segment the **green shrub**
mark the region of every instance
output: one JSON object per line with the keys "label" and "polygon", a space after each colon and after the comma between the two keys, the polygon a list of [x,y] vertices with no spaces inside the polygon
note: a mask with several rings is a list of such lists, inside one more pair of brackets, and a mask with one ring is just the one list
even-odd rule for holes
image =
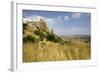
{"label": "green shrub", "polygon": [[27,37],[24,37],[23,39],[23,43],[29,42],[28,41]]}
{"label": "green shrub", "polygon": [[55,36],[54,34],[48,34],[47,39],[50,41],[54,41],[55,39],[56,41]]}
{"label": "green shrub", "polygon": [[25,43],[26,42],[36,42],[36,37],[34,36],[29,36],[31,35],[28,36],[23,38],[23,42]]}
{"label": "green shrub", "polygon": [[41,41],[43,41],[43,39],[47,36],[46,32],[39,30],[35,30],[34,33],[39,36]]}
{"label": "green shrub", "polygon": [[25,30],[27,26],[27,23],[23,23],[23,34],[25,34],[25,33],[24,29]]}

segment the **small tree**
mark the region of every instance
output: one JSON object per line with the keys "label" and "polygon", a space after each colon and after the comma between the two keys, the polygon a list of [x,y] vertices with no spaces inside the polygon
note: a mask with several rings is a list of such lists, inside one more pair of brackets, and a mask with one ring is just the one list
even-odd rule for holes
{"label": "small tree", "polygon": [[55,35],[53,34],[48,34],[47,39],[50,41],[54,41],[55,39]]}

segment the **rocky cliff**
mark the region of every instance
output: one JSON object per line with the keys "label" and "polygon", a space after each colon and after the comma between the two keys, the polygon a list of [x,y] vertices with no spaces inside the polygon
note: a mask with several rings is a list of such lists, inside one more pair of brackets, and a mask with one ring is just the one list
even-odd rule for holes
{"label": "rocky cliff", "polygon": [[46,21],[45,22],[43,18],[42,18],[38,21],[25,21],[25,23],[23,23],[23,41],[26,42],[36,42],[45,40],[48,41],[57,42],[64,43],[66,42],[59,37],[57,36],[56,35],[53,30],[53,28],[51,31],[48,29]]}

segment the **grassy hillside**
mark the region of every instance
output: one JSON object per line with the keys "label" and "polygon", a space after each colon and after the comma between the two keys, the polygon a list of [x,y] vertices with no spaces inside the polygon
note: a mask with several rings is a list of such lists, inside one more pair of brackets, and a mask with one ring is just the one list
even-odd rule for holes
{"label": "grassy hillside", "polygon": [[87,37],[85,40],[82,36],[82,38],[78,37],[77,38],[71,37],[61,37],[56,35],[53,31],[53,30],[50,31],[47,26],[45,22],[45,20],[44,22],[42,18],[38,23],[34,21],[35,22],[31,22],[23,23],[23,62],[33,62],[48,61],[57,61],[72,60],[84,60],[89,59],[91,58],[90,41]]}
{"label": "grassy hillside", "polygon": [[23,44],[23,62],[32,62],[47,61],[55,61],[70,60],[79,60],[90,59],[90,43],[83,42],[85,41],[83,40],[76,39],[78,40],[74,39],[72,39],[68,44],[64,44],[64,45],[57,43],[49,41],[45,42],[41,41],[36,43],[26,42],[28,43]]}

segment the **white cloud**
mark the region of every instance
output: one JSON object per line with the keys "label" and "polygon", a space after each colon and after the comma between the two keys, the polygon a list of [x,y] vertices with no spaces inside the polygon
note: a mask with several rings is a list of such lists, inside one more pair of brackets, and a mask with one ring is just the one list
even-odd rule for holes
{"label": "white cloud", "polygon": [[92,13],[86,13],[83,15],[88,16],[92,15],[90,14]]}
{"label": "white cloud", "polygon": [[70,17],[66,16],[65,15],[64,20],[69,20],[69,18]]}
{"label": "white cloud", "polygon": [[59,17],[49,18],[45,18],[49,29],[53,29],[55,26],[59,26],[57,25],[63,23],[63,20],[61,16],[57,16]]}
{"label": "white cloud", "polygon": [[[45,17],[37,15],[33,15],[25,18],[23,18],[23,21],[39,21],[42,17],[48,24],[53,25],[60,23],[64,22],[63,21],[63,20],[62,16],[60,16],[52,18]],[[69,20],[69,17],[67,16],[64,17],[65,20]]]}
{"label": "white cloud", "polygon": [[53,25],[54,26],[60,22],[60,20],[56,18],[45,18],[46,20],[46,24],[47,22],[48,27],[50,30],[53,29]]}
{"label": "white cloud", "polygon": [[57,17],[60,19],[63,17],[59,16]]}
{"label": "white cloud", "polygon": [[[41,17],[42,18],[47,22],[47,25],[50,30],[53,29],[54,29],[54,32],[59,35],[60,34],[64,35],[65,33],[65,35],[74,34],[84,34],[88,33],[87,29],[82,27],[83,28],[77,27],[72,27],[74,28],[68,27],[70,28],[66,27],[66,29],[60,28],[54,28],[56,27],[60,25],[60,22],[62,25],[64,21],[65,20],[69,20],[70,19],[67,15],[63,17],[61,16],[55,17],[53,18],[45,17],[37,15],[32,15],[32,16],[24,18],[22,19],[25,21],[39,21]],[[82,13],[74,13],[73,15],[72,13],[72,18],[79,18],[80,17]],[[79,24],[77,22],[74,24]],[[80,23],[81,23],[81,22],[80,21]],[[64,19],[64,20],[63,20],[63,19]],[[58,25],[58,24],[59,24],[59,25]]]}
{"label": "white cloud", "polygon": [[49,24],[54,25],[63,21],[61,16],[57,16],[59,17],[51,18],[45,18],[46,22]]}
{"label": "white cloud", "polygon": [[[23,18],[24,23],[25,21],[39,21],[42,17],[46,22],[49,29],[53,29],[53,27],[58,26],[58,24],[62,24],[64,22],[64,20],[69,20],[69,17],[68,16],[62,17],[62,16],[57,16],[57,17],[49,18],[49,17],[43,17],[43,16],[39,16],[39,15],[33,15],[28,17],[29,17]],[[64,19],[64,20],[63,20]]]}
{"label": "white cloud", "polygon": [[83,14],[81,13],[73,13],[72,16],[72,18],[78,18]]}
{"label": "white cloud", "polygon": [[54,18],[50,18],[37,15],[34,15],[30,16],[22,19],[25,21],[39,21],[42,17],[46,22],[50,23],[55,24],[53,23],[61,22],[62,21],[61,16],[56,17]]}
{"label": "white cloud", "polygon": [[52,18],[45,18],[47,23],[48,24],[53,25],[57,22]]}
{"label": "white cloud", "polygon": [[45,18],[42,16],[37,15],[33,15],[25,18],[22,19],[25,21],[39,21],[42,17],[45,21]]}

